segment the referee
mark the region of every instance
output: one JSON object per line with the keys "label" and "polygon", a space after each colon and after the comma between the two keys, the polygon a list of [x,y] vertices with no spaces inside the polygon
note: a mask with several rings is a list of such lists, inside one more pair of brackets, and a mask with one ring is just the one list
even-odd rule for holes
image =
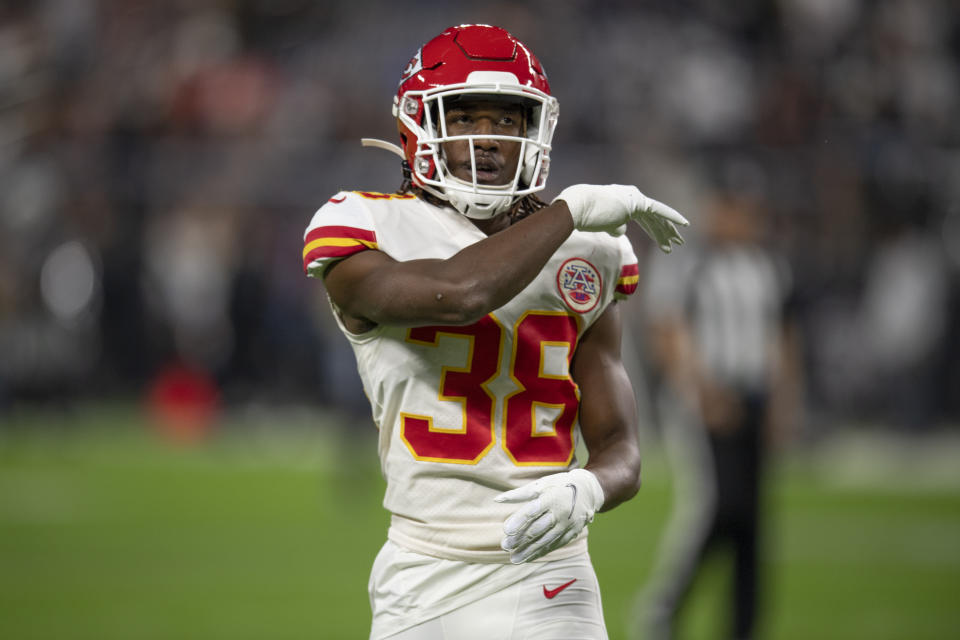
{"label": "referee", "polygon": [[790,279],[786,265],[762,243],[762,199],[720,191],[707,207],[701,250],[681,252],[688,261],[677,279],[677,257],[672,257],[669,271],[652,263],[647,291],[657,400],[665,447],[672,466],[676,491],[673,512],[663,536],[650,579],[641,596],[641,638],[658,640],[674,637],[678,612],[708,554],[727,553],[732,561],[731,597],[732,626],[728,637],[739,639],[753,638],[758,604],[760,489],[769,426],[797,406],[799,383],[794,334],[790,321]]}

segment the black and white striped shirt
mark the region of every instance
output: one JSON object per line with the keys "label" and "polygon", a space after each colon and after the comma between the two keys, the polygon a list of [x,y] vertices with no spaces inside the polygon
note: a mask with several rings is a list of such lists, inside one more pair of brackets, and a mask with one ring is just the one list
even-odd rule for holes
{"label": "black and white striped shirt", "polygon": [[785,263],[760,247],[744,245],[708,247],[700,252],[677,252],[678,261],[674,256],[658,256],[651,267],[647,293],[647,309],[653,319],[668,321],[672,318],[683,318],[689,327],[703,371],[716,382],[747,393],[768,391],[771,369],[777,366],[778,350],[790,283],[789,271]]}

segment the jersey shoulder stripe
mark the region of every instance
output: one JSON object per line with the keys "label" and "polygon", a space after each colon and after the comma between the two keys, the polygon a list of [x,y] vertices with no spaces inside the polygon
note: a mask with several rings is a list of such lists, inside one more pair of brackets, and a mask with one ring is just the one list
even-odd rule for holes
{"label": "jersey shoulder stripe", "polygon": [[621,294],[623,296],[627,296],[632,294],[636,291],[639,280],[639,267],[637,263],[633,263],[622,266],[615,290],[617,294]]}
{"label": "jersey shoulder stripe", "polygon": [[376,234],[371,230],[338,225],[316,227],[310,230],[306,236],[303,252],[304,271],[312,263],[318,260],[333,258],[343,258],[365,250],[378,248]]}
{"label": "jersey shoulder stripe", "polygon": [[614,295],[615,299],[622,300],[635,293],[638,287],[639,279],[639,262],[630,242],[626,234],[616,238],[620,252],[620,271],[614,291]]}
{"label": "jersey shoulder stripe", "polygon": [[379,205],[380,198],[367,198],[355,191],[341,191],[326,202],[314,215],[305,231],[302,258],[304,271],[308,277],[320,277],[332,263],[360,252],[379,248],[374,217],[370,208],[370,204]]}

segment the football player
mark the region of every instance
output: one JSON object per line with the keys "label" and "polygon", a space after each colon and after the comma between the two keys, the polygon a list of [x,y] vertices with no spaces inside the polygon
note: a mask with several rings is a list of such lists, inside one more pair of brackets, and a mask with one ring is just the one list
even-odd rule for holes
{"label": "football player", "polygon": [[[623,232],[628,221],[637,220],[665,252],[683,241],[674,225],[687,223],[677,212],[628,185],[576,185],[565,188],[550,205],[535,196],[545,186],[558,108],[539,60],[519,41],[500,27],[466,24],[450,28],[421,47],[405,68],[393,105],[401,146],[377,140],[364,143],[395,150],[403,159],[405,181],[397,193],[341,191],[319,209],[306,230],[303,257],[306,274],[323,279],[335,318],[353,349],[379,434],[380,465],[387,482],[384,505],[392,515],[386,542],[374,562],[368,587],[373,616],[370,638],[423,639],[458,638],[606,638],[599,590],[587,551],[586,526],[597,514],[633,497],[641,484],[634,395],[620,356],[621,318],[616,301],[634,292],[638,279],[637,260]],[[589,456],[582,466],[575,455],[581,437]]]}

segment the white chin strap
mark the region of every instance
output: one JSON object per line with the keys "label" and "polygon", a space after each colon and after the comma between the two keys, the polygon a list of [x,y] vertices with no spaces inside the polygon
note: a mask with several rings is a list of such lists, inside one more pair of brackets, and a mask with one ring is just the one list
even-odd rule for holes
{"label": "white chin strap", "polygon": [[[505,185],[502,189],[506,192],[504,195],[482,194],[456,188],[461,185],[464,189],[472,189],[472,184],[454,177],[448,176],[447,181],[456,185],[452,188],[445,189],[444,194],[445,198],[458,212],[469,218],[479,220],[490,219],[508,210],[514,204],[516,197],[510,194],[510,185]],[[489,186],[483,187],[488,191],[497,188]]]}

